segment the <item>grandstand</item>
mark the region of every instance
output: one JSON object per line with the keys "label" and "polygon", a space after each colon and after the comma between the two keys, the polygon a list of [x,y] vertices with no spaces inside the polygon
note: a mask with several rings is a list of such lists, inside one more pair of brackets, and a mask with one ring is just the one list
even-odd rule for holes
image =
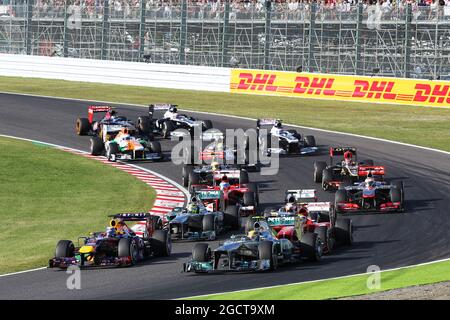
{"label": "grandstand", "polygon": [[401,77],[438,79],[450,75],[450,0],[377,0],[362,1],[352,0],[279,0],[275,1],[167,0],[0,0],[0,52],[5,53],[63,56],[93,59],[136,61],[160,63],[307,71],[325,73],[393,76]]}

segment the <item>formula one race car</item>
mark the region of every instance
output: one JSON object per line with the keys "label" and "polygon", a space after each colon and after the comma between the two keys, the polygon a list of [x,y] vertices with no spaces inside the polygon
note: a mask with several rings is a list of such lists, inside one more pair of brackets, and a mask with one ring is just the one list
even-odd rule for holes
{"label": "formula one race car", "polygon": [[91,154],[96,156],[104,154],[109,161],[124,160],[151,160],[155,161],[162,160],[164,157],[162,152],[160,143],[157,141],[151,141],[145,137],[133,136],[127,127],[123,127],[119,132],[109,132],[105,141],[98,137],[91,137]]}
{"label": "formula one race car", "polygon": [[209,163],[216,162],[235,166],[237,168],[256,171],[258,165],[257,160],[251,161],[250,156],[245,144],[239,146],[234,140],[230,145],[226,143],[224,135],[220,130],[214,129],[210,129],[203,133],[201,137],[202,141],[212,140],[214,141],[210,143],[200,152],[199,157],[202,162]]}
{"label": "formula one race car", "polygon": [[[303,227],[302,234],[309,232],[316,233],[320,239],[323,245],[323,254],[331,254],[336,244],[347,245],[353,244],[353,235],[352,222],[350,219],[342,218],[337,219],[333,204],[329,202],[288,202],[283,207],[276,211],[265,212],[264,217],[270,227],[276,232],[275,235],[278,239],[283,238],[287,238],[293,241],[299,240],[297,233],[299,229],[295,227],[295,221],[297,216],[303,217],[302,222]],[[253,221],[250,220],[248,224],[252,225]],[[295,190],[289,190],[290,193]]]}
{"label": "formula one race car", "polygon": [[255,214],[259,203],[259,189],[257,184],[248,182],[248,174],[246,171],[232,170],[223,170],[213,172],[211,185],[208,181],[202,181],[196,180],[198,176],[191,176],[189,188],[192,194],[202,191],[206,192],[215,190],[220,191],[223,198],[219,203],[222,207],[222,210],[227,214],[234,217],[233,228],[237,228],[241,221],[240,217],[247,217]]}
{"label": "formula one race car", "polygon": [[[344,187],[363,180],[366,178],[369,172],[378,180],[382,180],[385,173],[385,166],[374,166],[373,160],[365,160],[358,162],[356,148],[352,147],[331,147],[329,152],[330,156],[330,165],[323,161],[318,161],[314,163],[314,181],[322,184],[323,190],[335,190],[340,187]],[[336,164],[333,163],[333,157],[341,155],[345,158]]]}
{"label": "formula one race car", "polygon": [[397,182],[390,184],[383,181],[377,181],[369,174],[368,178],[363,183],[356,183],[351,186],[347,186],[337,191],[335,195],[335,205],[337,213],[366,212],[404,212],[404,191],[402,182]]}
{"label": "formula one race car", "polygon": [[[179,114],[177,109],[177,105],[165,104],[150,104],[149,107],[149,118],[151,119],[153,132],[162,135],[163,138],[169,138],[172,132],[178,129],[185,129],[194,134],[194,129],[197,127],[200,134],[203,130],[204,131],[212,128],[212,124],[211,120],[199,120],[184,114]],[[159,110],[166,110],[162,118],[155,120],[154,113]]]}
{"label": "formula one race car", "polygon": [[[76,131],[78,135],[94,135],[108,141],[108,135],[115,132],[117,133],[120,129],[125,128],[139,135],[148,135],[151,140],[151,126],[150,117],[146,116],[142,116],[138,118],[136,124],[122,116],[117,116],[116,110],[110,106],[88,106],[88,118],[77,118],[76,123]],[[96,113],[100,113],[104,116],[99,120],[94,120],[94,116]]]}
{"label": "formula one race car", "polygon": [[210,210],[199,200],[194,196],[186,208],[181,207],[177,207],[167,214],[166,217],[168,221],[168,228],[172,237],[177,239],[198,240],[215,240],[218,235],[224,230],[226,221],[224,218],[224,213],[220,211]]}
{"label": "formula one race car", "polygon": [[236,271],[240,272],[245,271],[269,271],[277,269],[278,265],[292,262],[296,262],[306,259],[312,261],[317,261],[321,259],[322,253],[322,245],[318,236],[314,233],[306,233],[301,236],[301,228],[299,231],[300,240],[293,242],[285,238],[277,239],[274,235],[272,230],[268,225],[266,221],[256,221],[252,230],[245,235],[234,235],[227,240],[217,248],[213,250],[205,243],[198,243],[194,246],[191,259],[183,264],[183,271],[188,272],[203,273]]}
{"label": "formula one race car", "polygon": [[[270,155],[273,153],[284,154],[300,154],[300,155],[316,153],[318,150],[314,136],[311,135],[303,136],[295,130],[287,130],[283,129],[282,122],[280,119],[258,119],[257,122],[258,147],[260,151]],[[262,135],[261,130],[263,126],[268,126],[268,125],[272,126],[268,135],[266,136]],[[272,139],[274,138],[278,139],[279,148],[272,147]]]}
{"label": "formula one race car", "polygon": [[[156,257],[169,256],[171,252],[171,241],[168,231],[162,229],[163,225],[160,217],[152,215],[148,213],[123,213],[114,215],[106,232],[93,232],[88,237],[79,237],[78,242],[82,241],[82,246],[75,247],[72,241],[68,240],[60,240],[56,247],[55,257],[49,260],[49,268],[53,267],[66,268],[73,265],[81,267],[120,266],[129,266],[150,257]],[[125,221],[131,221],[135,222],[144,221],[146,226],[143,229],[142,236],[138,236],[134,229],[127,226]],[[139,228],[143,225],[137,225]]]}

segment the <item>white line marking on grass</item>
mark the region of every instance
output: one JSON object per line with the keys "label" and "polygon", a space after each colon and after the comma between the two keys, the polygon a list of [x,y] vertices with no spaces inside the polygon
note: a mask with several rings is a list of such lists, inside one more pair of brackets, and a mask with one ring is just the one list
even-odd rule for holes
{"label": "white line marking on grass", "polygon": [[[179,300],[214,296],[225,294],[231,294],[236,293],[253,291],[267,289],[271,289],[290,286],[306,284],[318,283],[326,281],[338,280],[347,278],[368,275],[371,273],[358,273],[360,274],[355,274],[343,276],[321,279],[301,282],[270,286],[249,289],[245,289],[225,292],[216,293],[185,297],[176,299],[174,300]],[[446,258],[444,259],[407,266],[383,270],[380,272],[382,273],[417,267],[448,261],[450,260],[450,258]]]}
{"label": "white line marking on grass", "polygon": [[[183,194],[185,196],[170,196],[156,192],[154,205],[162,201],[171,205],[167,207],[168,212],[176,206],[183,205],[189,198],[189,194],[186,189],[174,181],[158,173],[148,169],[132,164],[121,162],[119,164],[112,162],[104,161],[105,157],[91,156],[88,152],[72,148],[66,147],[59,145],[31,139],[24,138],[8,135],[0,134],[1,137],[20,140],[43,145],[49,146],[61,151],[70,152],[74,154],[83,156],[89,159],[99,160],[104,163],[112,166],[122,171],[127,172],[126,168],[133,167],[132,171],[141,171],[140,175],[133,174],[129,171],[128,173],[138,179],[151,186],[155,183],[144,181],[148,173],[152,175],[160,178],[160,180],[164,180],[167,186],[175,189]],[[0,275],[0,277],[4,277],[42,270],[46,269],[48,267],[40,267],[32,269]],[[153,208],[148,211],[153,213]],[[142,175],[142,171],[147,173]],[[156,183],[157,188],[160,183]]]}

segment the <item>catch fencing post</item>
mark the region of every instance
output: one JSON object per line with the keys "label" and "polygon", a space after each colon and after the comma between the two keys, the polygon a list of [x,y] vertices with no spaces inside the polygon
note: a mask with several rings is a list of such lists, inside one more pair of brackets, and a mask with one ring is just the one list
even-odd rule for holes
{"label": "catch fencing post", "polygon": [[142,61],[144,53],[145,45],[145,36],[146,16],[146,0],[141,0],[140,5],[140,15],[139,36],[140,40],[139,45],[139,61]]}
{"label": "catch fencing post", "polygon": [[187,29],[187,0],[182,0],[181,7],[181,16],[180,37],[180,42],[179,59],[179,63],[183,65],[184,63],[185,65],[185,49],[186,45]]}
{"label": "catch fencing post", "polygon": [[31,42],[32,32],[31,28],[32,28],[33,5],[34,0],[27,0],[27,13],[26,32],[26,44],[25,42],[26,50],[26,54],[31,56],[32,52],[32,47]]}
{"label": "catch fencing post", "polygon": [[103,60],[107,59],[107,49],[109,41],[109,28],[110,30],[109,23],[109,14],[110,16],[109,0],[104,0],[103,14],[102,25],[102,30],[101,51],[101,55],[100,59]]}
{"label": "catch fencing post", "polygon": [[355,75],[361,75],[363,74],[362,70],[361,51],[361,33],[363,17],[363,3],[359,2],[358,4],[357,13],[357,24],[355,44],[356,49],[355,52],[355,58],[356,60],[355,65],[356,69],[355,71]]}
{"label": "catch fencing post", "polygon": [[314,40],[313,42],[314,36],[315,25],[316,7],[316,3],[312,3],[310,9],[310,19],[309,38],[309,42],[308,63],[308,72],[314,72],[313,66],[314,54]]}
{"label": "catch fencing post", "polygon": [[266,0],[265,3],[266,12],[265,17],[265,33],[264,54],[264,68],[265,70],[269,69],[270,65],[270,60],[269,62],[270,57],[270,53],[271,27],[271,0]]}
{"label": "catch fencing post", "polygon": [[68,31],[69,33],[68,22],[69,17],[68,8],[68,1],[65,1],[64,4],[64,22],[63,41],[63,55],[64,57],[68,57]]}
{"label": "catch fencing post", "polygon": [[225,0],[224,17],[222,33],[222,57],[221,66],[226,68],[229,64],[228,50],[229,40],[229,25],[230,5],[229,0]]}
{"label": "catch fencing post", "polygon": [[411,44],[411,35],[410,35],[412,16],[412,8],[411,4],[407,4],[407,9],[405,23],[405,46],[404,67],[404,77],[406,78],[410,78],[410,72],[411,74],[410,66]]}

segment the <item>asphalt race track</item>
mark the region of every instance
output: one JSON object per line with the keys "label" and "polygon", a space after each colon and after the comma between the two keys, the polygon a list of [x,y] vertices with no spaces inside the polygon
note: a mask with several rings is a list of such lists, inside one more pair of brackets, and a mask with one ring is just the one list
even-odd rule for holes
{"label": "asphalt race track", "polygon": [[[353,216],[355,244],[351,247],[338,249],[332,256],[325,256],[320,263],[304,263],[280,268],[274,273],[251,274],[245,273],[238,274],[200,275],[181,273],[182,263],[189,257],[193,243],[176,243],[171,257],[152,260],[132,268],[82,270],[81,290],[68,290],[66,286],[67,274],[62,270],[48,269],[15,275],[0,277],[0,299],[166,299],[312,280],[365,272],[368,266],[377,265],[382,269],[398,267],[450,257],[450,155],[442,153],[361,138],[307,130],[298,130],[302,133],[314,135],[323,152],[318,156],[282,158],[279,174],[275,176],[261,176],[257,173],[251,173],[251,179],[262,184],[260,200],[264,206],[275,205],[282,202],[285,188],[318,188],[312,177],[313,162],[320,159],[328,160],[327,150],[330,145],[339,146],[346,145],[358,147],[358,159],[371,159],[387,168],[387,179],[405,181],[406,212],[401,214],[360,215]],[[4,134],[43,141],[88,151],[90,137],[78,137],[73,128],[77,116],[87,116],[87,106],[93,103],[5,94],[0,94],[0,134]],[[217,129],[255,127],[255,122],[217,116],[198,115],[198,118],[210,118]],[[151,169],[181,183],[181,169],[168,162],[142,164],[143,167]],[[145,115],[146,109],[132,106],[118,106],[118,112],[134,120],[140,115]],[[320,191],[319,199],[325,201],[334,199],[333,194]],[[162,141],[163,151],[169,155],[173,142]],[[104,214],[107,223],[106,214],[99,207],[99,214]],[[49,251],[49,259],[53,253]]]}

